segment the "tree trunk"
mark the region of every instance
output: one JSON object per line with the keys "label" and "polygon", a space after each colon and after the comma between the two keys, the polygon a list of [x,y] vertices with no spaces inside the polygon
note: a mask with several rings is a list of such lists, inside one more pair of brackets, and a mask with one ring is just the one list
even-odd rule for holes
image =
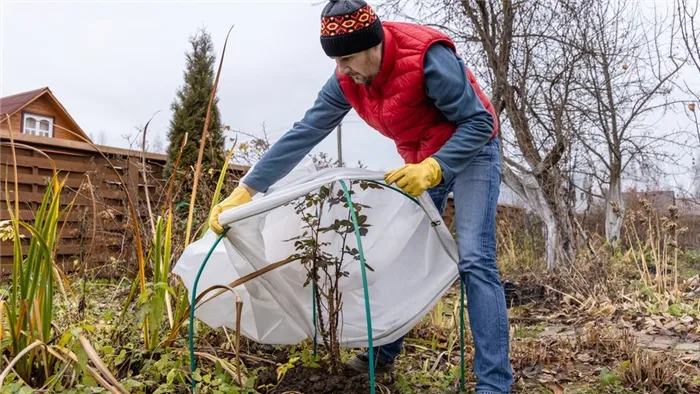
{"label": "tree trunk", "polygon": [[609,187],[606,196],[606,218],[605,222],[606,240],[612,244],[619,240],[624,217],[625,205],[622,196],[622,190],[620,164],[618,163],[613,163],[612,168]]}
{"label": "tree trunk", "polygon": [[503,179],[507,186],[511,188],[542,219],[544,226],[545,250],[546,250],[545,261],[547,269],[551,270],[561,263],[572,263],[574,258],[574,239],[573,228],[567,210],[567,206],[562,194],[554,194],[551,198],[553,202],[549,203],[542,189],[535,178],[529,174],[525,174],[521,177],[517,176],[509,167],[504,166],[503,173]]}

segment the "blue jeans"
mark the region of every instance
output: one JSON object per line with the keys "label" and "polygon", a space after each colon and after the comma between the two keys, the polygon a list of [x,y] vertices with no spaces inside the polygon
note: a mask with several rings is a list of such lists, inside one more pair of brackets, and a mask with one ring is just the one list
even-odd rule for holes
{"label": "blue jeans", "polygon": [[[509,356],[509,336],[508,319],[504,291],[496,264],[496,212],[501,180],[499,143],[498,139],[493,139],[479,152],[470,165],[449,184],[441,184],[427,191],[441,214],[445,208],[449,191],[454,192],[455,220],[459,258],[458,267],[461,279],[465,284],[469,322],[475,344],[474,371],[478,381],[474,391],[482,394],[509,393],[513,380]],[[375,353],[380,361],[392,361],[400,354],[403,342],[402,338],[394,342],[375,349]]]}

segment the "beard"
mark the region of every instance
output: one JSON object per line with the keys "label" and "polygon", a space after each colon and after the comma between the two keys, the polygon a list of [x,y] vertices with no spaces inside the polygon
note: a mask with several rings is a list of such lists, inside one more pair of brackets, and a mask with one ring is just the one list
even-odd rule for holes
{"label": "beard", "polygon": [[353,75],[351,77],[356,84],[361,85],[369,85],[373,79],[373,77],[365,77],[361,75]]}
{"label": "beard", "polygon": [[379,71],[377,68],[376,72],[371,75],[367,75],[367,76],[357,73],[354,72],[350,74],[349,75],[357,85],[370,85],[371,83],[375,78]]}
{"label": "beard", "polygon": [[383,54],[381,54],[378,59],[374,59],[367,57],[364,62],[362,69],[368,73],[368,75],[364,75],[355,71],[351,71],[348,75],[357,84],[366,86],[370,85],[375,78],[379,73],[381,68],[381,64],[383,59]]}

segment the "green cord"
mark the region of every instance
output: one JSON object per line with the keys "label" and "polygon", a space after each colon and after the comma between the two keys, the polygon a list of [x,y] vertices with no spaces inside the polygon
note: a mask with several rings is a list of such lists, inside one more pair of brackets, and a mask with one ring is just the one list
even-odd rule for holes
{"label": "green cord", "polygon": [[[314,358],[317,356],[318,350],[317,332],[318,332],[317,326],[316,307],[316,278],[313,278],[312,285],[312,309],[314,329],[313,348],[313,352]],[[316,205],[316,216],[319,217],[318,207]]]}
{"label": "green cord", "polygon": [[405,192],[399,188],[383,183],[376,181],[372,180],[368,180],[367,182],[374,183],[393,190],[402,194],[411,200],[415,203],[420,206],[420,203],[417,198],[416,198]]}
{"label": "green cord", "polygon": [[360,260],[363,284],[366,315],[368,336],[369,360],[370,393],[375,394],[375,381],[374,362],[373,345],[371,319],[370,305],[365,266],[365,260],[357,218],[351,198],[345,183],[343,180],[339,180],[347,200],[353,223],[357,242]]}
{"label": "green cord", "polygon": [[314,327],[313,350],[314,359],[317,355],[317,350],[318,346],[317,337],[317,329],[316,306],[316,286],[315,282],[316,281],[312,282],[312,308]]}
{"label": "green cord", "polygon": [[460,374],[461,372],[460,381],[460,387],[462,392],[466,391],[465,386],[465,367],[464,344],[464,303],[465,295],[464,282],[460,277]]}
{"label": "green cord", "polygon": [[196,291],[199,280],[204,268],[207,263],[210,256],[213,252],[218,244],[228,231],[229,229],[227,226],[219,236],[208,252],[198,272],[193,285],[190,307],[189,328],[189,340],[190,362],[190,368],[192,376],[191,375],[193,393],[196,393],[196,382],[193,376],[196,368],[196,361],[194,353],[193,327],[194,323],[194,312],[197,292]]}

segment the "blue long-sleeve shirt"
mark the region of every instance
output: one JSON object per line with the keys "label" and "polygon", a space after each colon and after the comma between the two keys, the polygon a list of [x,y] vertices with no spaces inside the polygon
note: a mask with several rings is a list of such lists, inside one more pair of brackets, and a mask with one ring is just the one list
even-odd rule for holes
{"label": "blue long-sleeve shirt", "polygon": [[[493,118],[482,104],[467,78],[464,63],[451,49],[441,44],[436,44],[429,48],[424,59],[424,77],[426,94],[448,119],[458,125],[457,130],[440,150],[432,156],[440,164],[444,183],[449,182],[468,165],[481,148],[487,143],[493,132]],[[333,131],[352,108],[344,96],[335,72],[327,81],[320,91],[313,105],[297,123],[278,140],[245,177],[244,183],[259,192],[266,192],[270,186],[290,172],[312,149]]]}

